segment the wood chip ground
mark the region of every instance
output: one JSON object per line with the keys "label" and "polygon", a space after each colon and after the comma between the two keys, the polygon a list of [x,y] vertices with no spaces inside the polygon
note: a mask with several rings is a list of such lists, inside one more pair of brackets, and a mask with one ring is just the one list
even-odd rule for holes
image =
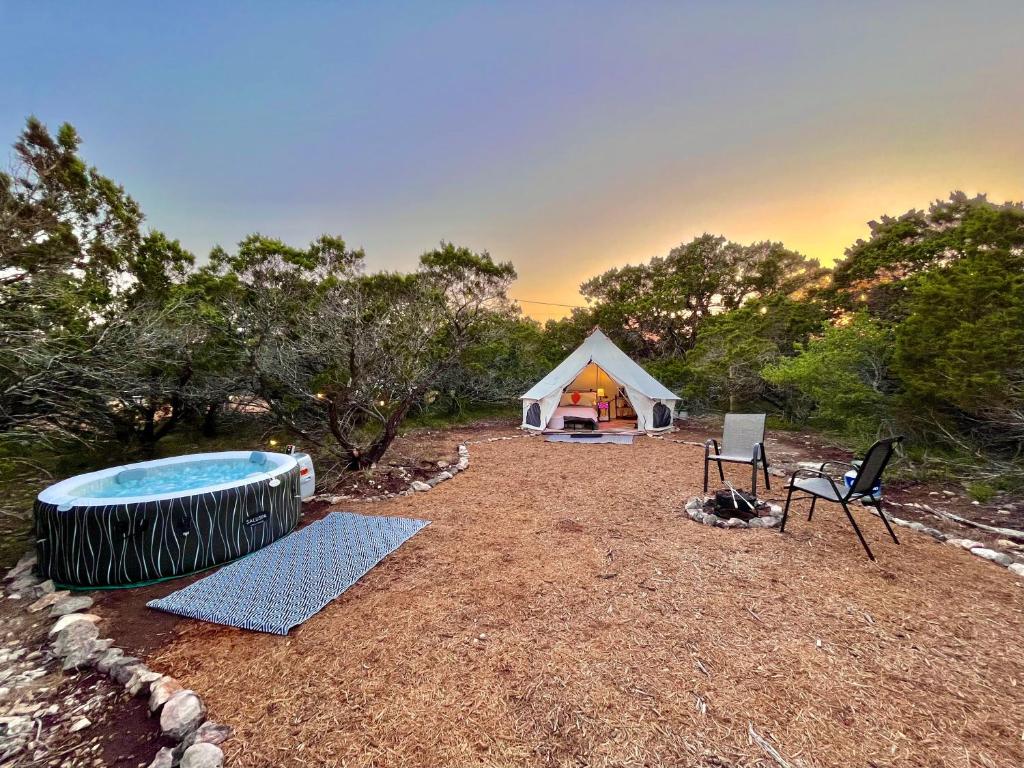
{"label": "wood chip ground", "polygon": [[427,493],[385,502],[341,507],[358,512],[428,518],[433,523],[287,639],[187,621],[151,663],[202,692],[214,719],[234,725],[237,736],[224,746],[234,766],[776,766],[750,729],[793,766],[1021,766],[1024,760],[1024,581],[955,547],[901,529],[902,546],[891,543],[879,521],[862,510],[856,514],[879,560],[869,563],[838,508],[820,504],[811,524],[801,503],[784,536],[773,530],[721,530],[695,524],[681,512],[685,501],[701,491],[701,448],[642,437],[632,446],[559,444],[524,438],[471,445],[471,469]]}

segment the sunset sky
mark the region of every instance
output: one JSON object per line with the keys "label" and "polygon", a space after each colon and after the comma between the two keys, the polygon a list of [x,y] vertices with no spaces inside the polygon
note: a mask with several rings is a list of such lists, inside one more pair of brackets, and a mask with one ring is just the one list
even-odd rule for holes
{"label": "sunset sky", "polygon": [[[998,199],[1024,199],[1024,2],[825,3],[821,2],[585,3],[82,3],[0,2],[0,139],[9,147],[30,113],[52,126],[68,120],[83,134],[84,156],[138,199],[151,225],[179,239],[199,256],[257,230],[299,245],[326,231],[365,248],[372,269],[410,269],[420,254],[444,238],[513,262],[521,275],[511,294],[525,300],[580,304],[579,282],[612,266],[647,260],[706,230],[740,241],[773,239],[829,263],[867,230],[865,221],[925,204],[957,188]],[[524,303],[525,311],[543,321],[567,309]]]}

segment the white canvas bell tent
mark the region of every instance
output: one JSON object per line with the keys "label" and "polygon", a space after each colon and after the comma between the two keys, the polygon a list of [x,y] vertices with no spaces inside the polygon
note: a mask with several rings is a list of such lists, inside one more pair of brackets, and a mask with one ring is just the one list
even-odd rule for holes
{"label": "white canvas bell tent", "polygon": [[523,405],[522,429],[543,431],[557,408],[563,393],[584,388],[605,387],[605,381],[610,380],[624,391],[637,416],[637,430],[655,432],[671,428],[673,411],[679,398],[622,351],[599,329],[595,329],[578,348],[521,397]]}

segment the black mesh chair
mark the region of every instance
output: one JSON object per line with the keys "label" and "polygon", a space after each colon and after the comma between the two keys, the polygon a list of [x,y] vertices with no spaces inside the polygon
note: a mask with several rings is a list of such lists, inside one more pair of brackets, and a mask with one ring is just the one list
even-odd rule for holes
{"label": "black mesh chair", "polygon": [[[791,475],[788,494],[779,532],[784,532],[790,506],[794,493],[804,493],[812,499],[808,520],[812,519],[815,506],[819,498],[841,505],[857,536],[871,560],[875,559],[848,507],[850,502],[859,501],[864,505],[875,508],[894,542],[899,542],[881,507],[881,494],[879,490],[882,475],[894,452],[896,444],[904,440],[902,436],[877,441],[867,452],[863,460],[855,463],[832,461],[823,462],[818,469],[799,469]],[[837,484],[825,470],[828,465],[839,465],[854,469],[857,473],[850,487],[846,487],[842,480]]]}

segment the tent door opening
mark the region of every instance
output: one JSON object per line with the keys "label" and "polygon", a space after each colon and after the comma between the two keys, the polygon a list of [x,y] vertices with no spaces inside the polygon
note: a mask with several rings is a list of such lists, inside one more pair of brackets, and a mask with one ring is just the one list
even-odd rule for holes
{"label": "tent door opening", "polygon": [[[546,431],[558,431],[592,427],[596,431],[637,431],[637,415],[624,386],[591,359],[583,369],[562,391],[558,407],[546,426]],[[585,409],[589,409],[596,419],[592,425],[583,424],[587,417]]]}

